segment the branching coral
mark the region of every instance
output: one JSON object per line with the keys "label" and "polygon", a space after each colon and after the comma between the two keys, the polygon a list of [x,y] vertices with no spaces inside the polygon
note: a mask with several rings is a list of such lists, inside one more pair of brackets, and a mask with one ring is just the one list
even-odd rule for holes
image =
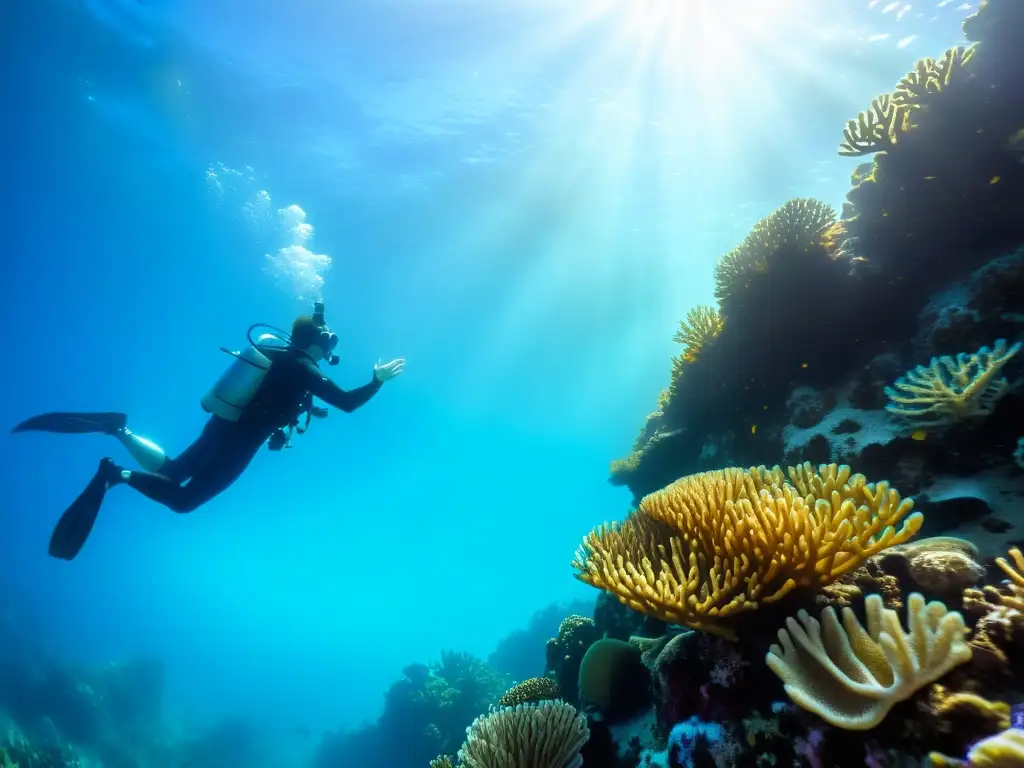
{"label": "branching coral", "polygon": [[1024,556],[1018,548],[1014,547],[1010,549],[1008,553],[1013,562],[1012,566],[1004,557],[996,558],[996,563],[1008,577],[1008,592],[1003,592],[993,587],[987,587],[985,591],[986,595],[996,600],[998,604],[1006,608],[1024,612]]}
{"label": "branching coral", "polygon": [[578,768],[583,764],[580,751],[590,736],[586,718],[570,705],[560,701],[548,701],[537,704],[522,704],[509,708],[497,709],[477,718],[468,730],[466,740],[458,754],[461,764],[467,768]]}
{"label": "branching coral", "polygon": [[972,57],[975,48],[961,46],[948,49],[940,60],[929,58],[919,60],[908,74],[901,79],[894,92],[876,97],[869,108],[848,122],[843,132],[844,140],[840,145],[839,154],[845,156],[861,156],[895,147],[904,135],[914,127],[914,112],[927,107],[934,96],[943,92],[966,73],[964,69]]}
{"label": "branching coral", "polygon": [[1023,345],[1019,342],[1008,348],[1005,339],[998,339],[991,350],[983,346],[976,354],[959,353],[956,358],[946,356],[933,358],[928,366],[917,366],[884,390],[891,401],[885,409],[920,426],[946,426],[967,419],[985,417],[991,414],[997,401],[1011,388],[1005,377],[996,378],[1003,367],[1015,356]]}
{"label": "branching coral", "polygon": [[1024,556],[1018,548],[1015,547],[1010,549],[1008,553],[1013,562],[1013,566],[1003,557],[996,558],[996,563],[1006,574],[1010,583],[1010,588],[1015,596],[1016,600],[1016,606],[1024,611]]}
{"label": "branching coral", "polygon": [[901,79],[892,97],[893,104],[909,110],[914,110],[924,108],[934,96],[943,92],[951,85],[964,79],[966,75],[965,67],[970,61],[976,49],[972,46],[960,46],[947,49],[941,59],[926,58],[916,62],[914,69]]}
{"label": "branching coral", "polygon": [[867,630],[862,626],[851,609],[844,608],[841,626],[831,605],[823,611],[821,624],[802,610],[779,631],[780,645],[772,645],[766,657],[767,666],[784,682],[786,692],[795,703],[835,726],[851,730],[868,730],[879,724],[893,706],[971,658],[971,649],[965,640],[967,631],[961,614],[950,611],[940,602],[927,603],[919,592],[908,596],[907,607],[909,632],[904,632],[896,612],[885,608],[880,595],[870,595],[866,598]]}
{"label": "branching coral", "polygon": [[673,338],[675,342],[685,345],[682,355],[683,360],[689,362],[696,360],[701,350],[716,337],[723,327],[723,321],[716,308],[706,305],[701,305],[688,311],[685,320],[681,321],[680,326]]}
{"label": "branching coral", "polygon": [[862,111],[857,118],[849,121],[843,131],[844,141],[840,146],[839,154],[846,156],[858,156],[873,153],[896,145],[901,137],[909,128],[909,110],[895,103],[891,94],[884,94],[875,98],[868,110]]}
{"label": "branching coral", "polygon": [[621,602],[638,611],[665,621],[734,638],[729,620],[764,603],[776,602],[799,586],[823,586],[855,568],[876,553],[909,539],[922,526],[923,515],[911,512],[913,503],[883,482],[872,485],[845,465],[821,465],[816,471],[808,463],[788,469],[788,482],[780,467],[730,468],[683,477],[660,491],[646,496],[624,522],[601,525],[586,536],[572,563],[580,580],[616,595]]}
{"label": "branching coral", "polygon": [[792,199],[758,222],[740,245],[721,259],[715,270],[716,289],[715,297],[723,301],[740,289],[757,273],[765,272],[769,267],[772,257],[783,249],[809,251],[814,248],[825,248],[825,241],[832,242],[831,229],[836,221],[837,213],[834,208],[823,202],[807,198]]}

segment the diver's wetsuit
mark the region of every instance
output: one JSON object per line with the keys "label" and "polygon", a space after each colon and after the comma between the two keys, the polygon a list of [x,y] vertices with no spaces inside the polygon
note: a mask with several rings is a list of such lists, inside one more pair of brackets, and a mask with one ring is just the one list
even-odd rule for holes
{"label": "diver's wetsuit", "polygon": [[232,422],[215,415],[210,418],[199,437],[177,458],[167,460],[159,473],[131,470],[127,484],[149,498],[179,513],[191,512],[228,488],[244,471],[260,448],[275,430],[294,424],[306,405],[311,394],[329,405],[350,413],[364,404],[380,389],[382,383],[374,376],[372,382],[350,391],[345,391],[324,375],[308,355],[294,348],[261,347],[260,351],[271,360],[271,365],[252,400],[237,421]]}

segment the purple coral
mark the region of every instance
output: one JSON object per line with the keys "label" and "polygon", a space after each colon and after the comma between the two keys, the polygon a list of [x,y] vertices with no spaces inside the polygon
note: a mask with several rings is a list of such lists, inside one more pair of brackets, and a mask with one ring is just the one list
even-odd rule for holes
{"label": "purple coral", "polygon": [[805,759],[810,768],[823,768],[824,764],[819,754],[819,750],[824,740],[824,734],[822,730],[817,728],[812,728],[808,733],[807,738],[797,738],[794,742],[794,749],[797,754]]}

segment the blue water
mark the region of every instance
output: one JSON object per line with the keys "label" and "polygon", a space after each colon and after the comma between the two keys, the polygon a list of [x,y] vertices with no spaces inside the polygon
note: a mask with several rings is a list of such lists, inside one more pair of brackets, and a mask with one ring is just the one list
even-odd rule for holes
{"label": "blue water", "polygon": [[[134,428],[177,454],[203,427],[199,400],[229,360],[218,347],[240,348],[253,321],[287,326],[318,295],[340,337],[341,365],[328,371],[345,388],[367,382],[376,359],[407,358],[406,372],[355,414],[333,413],[280,455],[263,450],[238,484],[192,515],[176,515],[123,488],[113,491],[85,551],[70,564],[45,555],[50,529],[105,455],[128,459],[108,437],[35,435],[0,436],[2,594],[39,622],[37,637],[63,656],[94,663],[151,653],[166,662],[166,709],[197,721],[233,714],[254,716],[289,735],[297,724],[316,732],[377,717],[385,689],[405,665],[454,648],[483,656],[548,602],[594,594],[573,579],[569,563],[580,538],[597,522],[622,516],[629,494],[606,483],[608,460],[624,454],[668,375],[672,330],[689,307],[712,299],[714,262],[763,216],[792,196],[814,196],[840,206],[854,162],[835,155],[844,123],[903,76],[912,60],[956,43],[968,5],[824,0],[666,3],[545,0],[242,3],[237,0],[38,0],[0,6],[0,40],[4,54],[0,155],[3,234],[0,318],[7,337],[0,424],[50,410],[125,410]],[[297,242],[332,261],[321,275],[272,275],[268,257]],[[276,212],[299,205],[314,236],[297,241]]]}

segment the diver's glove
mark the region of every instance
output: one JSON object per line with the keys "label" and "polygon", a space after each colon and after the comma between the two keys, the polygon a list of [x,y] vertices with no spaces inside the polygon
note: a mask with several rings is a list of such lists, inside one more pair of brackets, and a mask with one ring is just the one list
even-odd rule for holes
{"label": "diver's glove", "polygon": [[383,383],[399,375],[403,372],[404,364],[404,358],[399,358],[384,364],[379,360],[374,367],[374,375],[377,380]]}

